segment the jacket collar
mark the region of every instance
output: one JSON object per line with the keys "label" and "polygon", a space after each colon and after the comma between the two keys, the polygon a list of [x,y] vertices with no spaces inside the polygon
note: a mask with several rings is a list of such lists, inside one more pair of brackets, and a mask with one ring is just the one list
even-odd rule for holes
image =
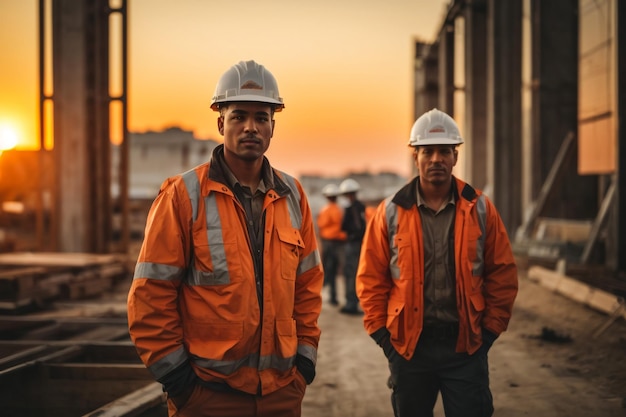
{"label": "jacket collar", "polygon": [[[232,190],[234,185],[231,179],[232,174],[226,164],[224,156],[224,145],[220,144],[213,149],[208,174],[208,178],[212,180],[223,184]],[[275,169],[270,164],[267,158],[263,156],[262,177],[266,190],[273,189],[278,195],[283,196],[290,193],[290,189],[280,177]]]}
{"label": "jacket collar", "polygon": [[[403,208],[409,210],[413,205],[417,206],[417,185],[419,180],[419,176],[416,176],[407,184],[400,189],[392,198],[392,202]],[[469,202],[473,200],[477,197],[477,192],[472,186],[453,176],[452,177],[452,191],[456,202],[461,198]],[[461,193],[458,192],[459,188],[461,189]]]}

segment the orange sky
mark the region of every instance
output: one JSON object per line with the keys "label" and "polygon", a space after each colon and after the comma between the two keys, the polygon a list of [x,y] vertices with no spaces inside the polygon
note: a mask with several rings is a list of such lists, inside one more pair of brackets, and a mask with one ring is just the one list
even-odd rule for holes
{"label": "orange sky", "polygon": [[[208,106],[218,77],[233,64],[241,60],[253,59],[267,67],[276,77],[287,108],[276,116],[276,131],[268,155],[273,165],[292,174],[343,175],[351,171],[392,171],[409,176],[411,165],[406,144],[413,119],[413,45],[415,40],[432,41],[440,28],[448,0],[320,0],[305,2],[290,0],[219,2],[196,0],[129,0],[129,127],[131,131],[158,130],[173,125],[194,131],[197,137],[222,141],[216,128],[216,115]],[[6,17],[0,27],[0,129],[8,125],[16,131],[22,143],[37,143],[37,0],[0,0],[0,14]]]}

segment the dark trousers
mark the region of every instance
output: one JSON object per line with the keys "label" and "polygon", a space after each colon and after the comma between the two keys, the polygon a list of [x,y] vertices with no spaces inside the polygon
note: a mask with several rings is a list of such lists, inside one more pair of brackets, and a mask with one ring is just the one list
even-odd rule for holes
{"label": "dark trousers", "polygon": [[433,409],[440,391],[446,417],[490,417],[493,413],[493,401],[489,383],[487,351],[482,348],[473,355],[455,352],[456,336],[429,334],[425,334],[420,337],[414,356],[408,361],[395,354],[389,364],[391,373],[392,403],[396,417],[433,417]]}
{"label": "dark trousers", "polygon": [[356,276],[359,260],[361,248],[361,241],[348,241],[345,245],[345,258],[344,269],[346,300],[346,307],[357,309],[359,302],[356,292]]}
{"label": "dark trousers", "polygon": [[344,242],[336,240],[322,240],[322,261],[324,269],[324,286],[328,286],[330,290],[330,297],[331,301],[336,302],[337,300],[336,277],[339,269],[340,259],[343,249]]}

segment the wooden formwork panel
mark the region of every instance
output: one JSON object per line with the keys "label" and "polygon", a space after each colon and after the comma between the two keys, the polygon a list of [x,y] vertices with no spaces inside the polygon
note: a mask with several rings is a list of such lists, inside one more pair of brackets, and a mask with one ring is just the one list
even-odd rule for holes
{"label": "wooden formwork panel", "polygon": [[29,316],[0,316],[0,340],[25,341],[29,340],[40,341],[84,341],[89,342],[100,341],[129,340],[127,321],[125,318],[41,318]]}
{"label": "wooden formwork panel", "polygon": [[0,390],[0,402],[3,406],[2,415],[26,417],[35,416],[74,416],[163,417],[167,416],[164,397],[159,384],[155,383],[152,376],[139,360],[131,343],[109,343],[67,346],[58,351],[0,372],[0,385],[18,387],[17,394],[15,390]]}

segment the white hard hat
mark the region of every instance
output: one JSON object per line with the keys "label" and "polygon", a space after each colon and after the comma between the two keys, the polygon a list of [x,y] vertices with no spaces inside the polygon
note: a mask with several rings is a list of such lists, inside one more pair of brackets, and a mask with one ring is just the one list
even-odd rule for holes
{"label": "white hard hat", "polygon": [[272,74],[263,66],[252,60],[248,61],[242,61],[233,66],[222,75],[218,82],[213,96],[211,102],[211,108],[217,111],[220,103],[235,102],[258,102],[271,104],[275,106],[275,111],[280,111],[284,108],[283,99],[280,97],[276,80]]}
{"label": "white hard hat", "polygon": [[339,195],[340,193],[339,187],[335,184],[328,184],[323,187],[321,191],[323,196],[330,197],[334,197]]}
{"label": "white hard hat", "polygon": [[350,178],[343,180],[339,187],[340,193],[343,194],[349,193],[356,192],[360,190],[360,186],[358,182],[351,178]]}
{"label": "white hard hat", "polygon": [[412,126],[409,142],[409,146],[440,145],[459,145],[464,142],[461,136],[457,125],[453,118],[438,109],[435,108],[421,115]]}

